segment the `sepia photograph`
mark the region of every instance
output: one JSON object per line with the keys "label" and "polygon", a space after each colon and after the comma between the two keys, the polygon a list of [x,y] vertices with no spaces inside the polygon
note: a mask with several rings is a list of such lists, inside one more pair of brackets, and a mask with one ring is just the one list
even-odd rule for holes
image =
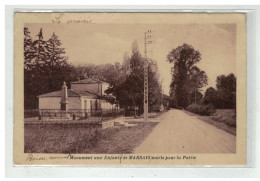
{"label": "sepia photograph", "polygon": [[[195,160],[198,154],[219,154],[236,156],[242,144],[238,141],[245,133],[238,130],[238,124],[242,125],[240,130],[246,129],[243,118],[238,123],[238,115],[243,113],[238,111],[239,100],[245,100],[240,88],[247,85],[238,84],[240,74],[238,70],[244,67],[238,66],[238,52],[245,52],[238,38],[245,24],[243,14],[219,14],[221,21],[210,21],[214,14],[206,16],[207,21],[203,21],[204,17],[198,16],[199,21],[193,23],[192,16],[186,17],[189,21],[182,22],[181,16],[172,16],[172,20],[178,19],[177,23],[162,20],[165,14],[159,16],[154,13],[145,15],[143,20],[138,21],[140,14],[131,13],[121,17],[121,21],[117,21],[120,13],[83,13],[76,18],[69,13],[50,13],[51,21],[27,22],[19,26],[20,35],[23,57],[18,58],[22,67],[23,85],[23,116],[20,123],[23,135],[23,153],[27,155],[26,161],[34,159],[33,154],[65,154],[70,159],[85,159],[76,157],[80,154],[89,156],[93,154],[114,155],[130,155],[156,155],[153,159],[166,159],[159,154],[168,154],[170,159],[176,159],[172,155],[182,154],[181,160]],[[109,18],[109,23],[98,23],[102,16]],[[156,17],[153,23],[145,22],[147,16],[151,21]],[[237,21],[224,21],[224,19],[234,19]],[[33,13],[27,17],[41,15]],[[152,159],[149,156],[141,159]],[[238,18],[243,23],[237,23]],[[246,63],[246,58],[240,62]]]}

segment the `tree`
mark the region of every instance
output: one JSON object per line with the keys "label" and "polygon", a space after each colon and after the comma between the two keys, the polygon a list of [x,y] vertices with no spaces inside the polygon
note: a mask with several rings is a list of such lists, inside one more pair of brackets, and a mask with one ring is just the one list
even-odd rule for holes
{"label": "tree", "polygon": [[65,54],[65,50],[61,47],[61,43],[57,35],[56,37],[55,32],[47,42],[43,38],[43,30],[41,29],[37,35],[37,39],[33,41],[30,35],[29,29],[25,27],[24,30],[24,93],[24,104],[25,108],[38,108],[38,100],[37,96],[48,92],[60,90],[63,82],[64,81],[68,82],[72,80],[70,75],[72,71],[72,66],[67,63],[67,57],[63,55]]}
{"label": "tree", "polygon": [[232,73],[227,76],[223,75],[218,76],[216,80],[216,85],[217,89],[215,89],[211,87],[207,89],[204,95],[204,104],[210,104],[214,105],[215,108],[222,109],[235,109],[236,107],[236,77]]}
{"label": "tree", "polygon": [[48,88],[43,84],[45,78],[41,73],[43,70],[43,65],[46,60],[46,56],[45,41],[43,41],[43,37],[42,28],[40,31],[37,36],[39,36],[37,40],[32,41],[30,34],[29,29],[25,27],[24,30],[24,84],[24,105],[26,109],[28,107],[33,108],[37,107],[37,96],[43,91]]}
{"label": "tree", "polygon": [[[144,59],[139,52],[138,45],[135,40],[132,45],[132,54],[129,61],[128,71],[126,73],[124,65],[122,66],[120,75],[118,76],[117,83],[113,85],[111,85],[107,91],[107,93],[112,93],[116,97],[119,102],[120,106],[125,108],[132,107],[139,107],[139,112],[143,112],[144,87]],[[161,101],[161,86],[159,82],[158,68],[156,62],[153,60],[149,60],[148,67],[148,79],[149,83],[148,90],[148,99],[150,111],[153,105]]]}
{"label": "tree", "polygon": [[162,96],[162,86],[159,80],[158,68],[157,64],[154,60],[150,59],[148,65],[148,106],[150,111],[152,111],[153,107],[156,109],[156,106],[158,110],[158,107],[163,103]]}
{"label": "tree", "polygon": [[170,52],[169,53],[167,57],[167,61],[174,64],[171,71],[172,75],[172,82],[170,86],[170,93],[176,107],[185,107],[189,105],[190,103],[190,96],[192,92],[196,92],[202,87],[207,84],[207,77],[205,72],[201,70],[197,67],[193,65],[195,64],[201,60],[201,56],[200,52],[195,50],[192,46],[187,44],[183,44],[183,45],[178,47],[174,49]]}
{"label": "tree", "polygon": [[129,55],[125,52],[123,56],[123,63],[122,67],[124,72],[122,73],[127,74],[130,72],[130,59]]}
{"label": "tree", "polygon": [[137,40],[135,40],[134,42],[133,40],[132,47],[132,54],[134,55],[135,54],[139,54],[139,50]]}
{"label": "tree", "polygon": [[95,76],[94,77],[99,80],[109,83],[111,85],[115,85],[117,83],[118,77],[120,77],[121,70],[121,66],[120,63],[116,62],[113,64],[109,64],[101,65],[97,66],[96,72],[97,71]]}
{"label": "tree", "polygon": [[189,100],[190,103],[188,104],[194,104],[192,103],[196,104],[200,104],[202,100],[203,96],[203,94],[197,90],[193,91],[190,95],[190,102]]}
{"label": "tree", "polygon": [[134,41],[132,45],[132,55],[130,59],[130,67],[131,71],[129,75],[126,78],[125,82],[123,83],[124,87],[122,87],[122,89],[126,89],[127,93],[125,96],[128,95],[129,102],[125,104],[128,106],[138,106],[141,111],[143,108],[143,98],[144,82],[143,78],[144,74],[143,75],[144,67],[144,61],[142,58],[140,53],[139,53],[137,41]]}
{"label": "tree", "polygon": [[30,68],[26,66],[28,65],[27,64],[30,60],[30,54],[32,46],[32,38],[31,38],[29,29],[26,27],[24,27],[24,67],[26,70]]}
{"label": "tree", "polygon": [[231,72],[228,76],[222,75],[218,76],[216,80],[216,86],[218,90],[224,90],[230,92],[236,92],[236,78],[234,74],[232,73]]}
{"label": "tree", "polygon": [[203,103],[206,104],[211,104],[216,108],[220,107],[219,106],[219,104],[218,91],[212,87],[210,87],[206,89],[204,96]]}
{"label": "tree", "polygon": [[62,44],[60,40],[59,40],[57,35],[53,32],[52,36],[50,38],[46,43],[46,53],[48,57],[47,62],[45,63],[47,63],[49,67],[62,66],[62,64],[65,64],[68,58],[65,55],[65,49],[61,47]]}
{"label": "tree", "polygon": [[72,76],[74,79],[79,80],[89,78],[94,78],[96,75],[98,71],[97,72],[98,67],[96,65],[90,64],[86,64],[88,65],[81,65],[73,66],[74,70]]}
{"label": "tree", "polygon": [[208,78],[205,72],[200,70],[197,66],[193,66],[188,72],[188,75],[184,85],[185,89],[189,90],[190,98],[189,104],[193,103],[197,104],[199,100],[203,97],[203,94],[201,94],[200,89],[205,86],[207,85]]}
{"label": "tree", "polygon": [[232,73],[227,76],[223,75],[218,76],[216,80],[216,85],[219,97],[222,103],[222,108],[232,108],[232,109],[236,108],[236,78],[234,74]]}
{"label": "tree", "polygon": [[[38,39],[33,41],[32,42],[29,48],[26,46],[29,42],[30,41],[25,41],[24,44],[24,56],[25,54],[24,61],[24,65],[27,70],[38,69],[36,70],[41,70],[41,69],[44,65],[47,59],[46,48],[46,41],[43,40],[43,33],[41,28],[40,31],[37,36],[38,36]],[[29,31],[28,28],[25,28],[25,37],[28,36]]]}
{"label": "tree", "polygon": [[62,44],[57,35],[53,32],[52,36],[49,39],[45,44],[46,52],[47,57],[44,63],[43,71],[42,72],[43,74],[46,78],[46,83],[48,87],[48,91],[54,91],[60,89],[61,85],[62,82],[66,81],[68,73],[67,72],[68,67],[67,59],[68,59],[65,55],[65,49],[61,47]]}

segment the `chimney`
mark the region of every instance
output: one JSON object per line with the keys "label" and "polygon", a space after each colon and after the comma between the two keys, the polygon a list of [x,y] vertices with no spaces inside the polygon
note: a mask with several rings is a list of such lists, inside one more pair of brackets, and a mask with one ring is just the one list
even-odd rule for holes
{"label": "chimney", "polygon": [[60,101],[61,106],[61,110],[68,111],[68,103],[69,105],[68,98],[68,94],[67,89],[66,82],[64,81],[61,92],[61,103]]}

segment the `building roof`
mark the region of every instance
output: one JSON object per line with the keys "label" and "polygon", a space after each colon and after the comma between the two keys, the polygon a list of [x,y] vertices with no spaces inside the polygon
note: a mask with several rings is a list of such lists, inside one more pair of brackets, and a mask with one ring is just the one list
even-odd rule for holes
{"label": "building roof", "polygon": [[[67,90],[68,94],[68,97],[78,97],[85,96],[93,98],[97,98],[97,95],[89,92],[88,91],[80,90],[73,90],[69,89]],[[61,89],[60,91],[56,91],[40,95],[37,97],[61,97]]]}
{"label": "building roof", "polygon": [[108,84],[108,83],[93,79],[89,78],[85,79],[83,79],[78,81],[72,82],[70,83],[73,84],[90,84],[99,83],[103,83]]}

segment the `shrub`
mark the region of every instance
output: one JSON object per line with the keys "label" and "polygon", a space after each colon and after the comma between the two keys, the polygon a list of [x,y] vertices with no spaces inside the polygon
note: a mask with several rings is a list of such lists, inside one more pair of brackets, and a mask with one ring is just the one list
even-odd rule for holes
{"label": "shrub", "polygon": [[194,113],[199,114],[204,116],[208,116],[213,114],[214,112],[215,114],[215,109],[213,105],[210,104],[206,105],[190,104],[192,105],[189,105],[186,109],[186,110],[191,112]]}

